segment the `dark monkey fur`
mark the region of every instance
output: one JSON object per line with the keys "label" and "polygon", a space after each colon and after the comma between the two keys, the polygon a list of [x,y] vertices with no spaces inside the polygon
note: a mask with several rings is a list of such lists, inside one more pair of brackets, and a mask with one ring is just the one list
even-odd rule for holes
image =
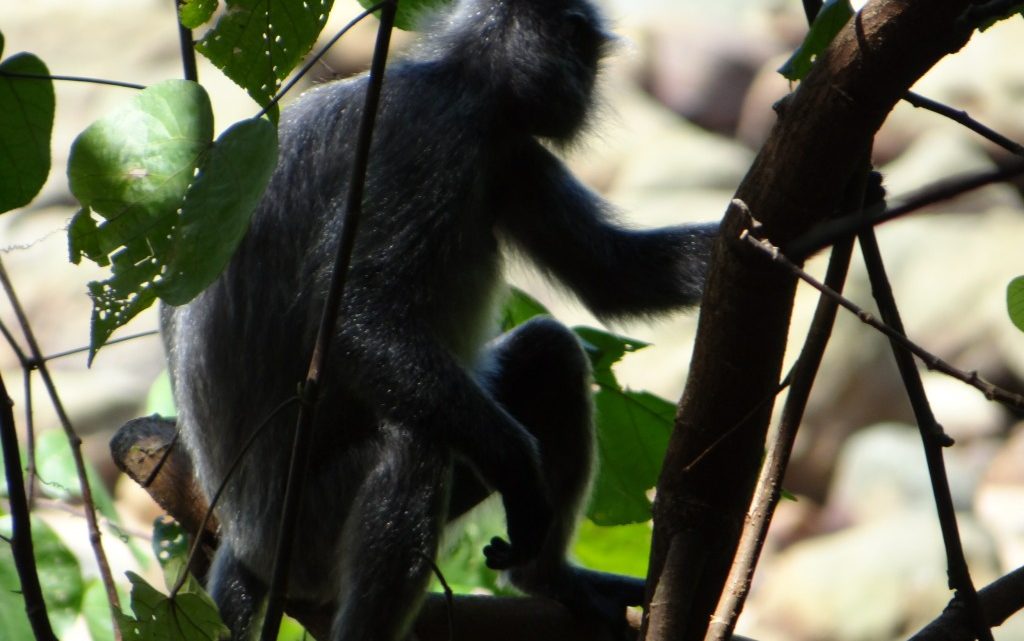
{"label": "dark monkey fur", "polygon": [[[459,0],[410,55],[387,68],[369,169],[365,207],[317,417],[289,584],[289,599],[335,606],[332,641],[403,639],[420,603],[444,524],[495,491],[501,494],[508,519],[508,542],[497,538],[485,551],[490,567],[508,570],[513,583],[531,593],[551,596],[579,609],[611,614],[642,598],[642,583],[571,566],[564,555],[588,487],[593,446],[587,360],[571,332],[551,319],[535,320],[491,342],[505,250],[522,252],[603,318],[650,314],[695,305],[701,293],[714,225],[631,230],[616,224],[609,206],[577,181],[541,141],[565,145],[579,132],[593,103],[595,75],[608,38],[602,19],[588,0]],[[163,309],[163,326],[179,410],[178,422],[206,493],[214,492],[248,437],[303,380],[333,262],[366,78],[321,85],[300,97],[281,117],[279,164],[245,238],[222,277],[189,305]],[[272,564],[295,415],[287,411],[267,427],[230,482],[218,508],[223,535],[208,586],[236,640],[246,637],[263,600]]]}

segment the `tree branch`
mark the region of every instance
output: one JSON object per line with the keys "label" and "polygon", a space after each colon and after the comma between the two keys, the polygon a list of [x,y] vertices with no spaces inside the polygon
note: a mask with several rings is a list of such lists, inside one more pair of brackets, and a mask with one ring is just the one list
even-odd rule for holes
{"label": "tree branch", "polygon": [[[725,583],[760,466],[772,403],[742,418],[778,384],[795,288],[794,277],[765,267],[739,238],[749,222],[736,205],[728,209],[715,250],[701,313],[692,364],[658,487],[648,590],[649,608],[644,630],[648,641],[701,641]],[[845,186],[862,160],[883,120],[911,85],[940,58],[962,47],[970,32],[956,26],[957,19],[970,4],[969,0],[879,0],[868,4],[839,34],[783,108],[779,120],[736,194],[765,225],[765,234],[783,246],[838,209]],[[738,424],[741,428],[695,467],[687,465],[716,441],[722,430]]]}

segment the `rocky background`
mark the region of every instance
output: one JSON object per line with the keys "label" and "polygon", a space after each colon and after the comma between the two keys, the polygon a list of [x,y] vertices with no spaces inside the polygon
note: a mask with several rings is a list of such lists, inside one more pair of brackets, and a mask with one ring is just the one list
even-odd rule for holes
{"label": "rocky background", "polygon": [[[800,500],[783,502],[739,632],[767,641],[882,641],[902,638],[938,613],[948,600],[943,554],[921,449],[885,340],[846,314],[841,316],[813,397],[786,486]],[[601,108],[589,136],[568,154],[576,173],[623,209],[625,218],[641,226],[718,219],[775,118],[770,106],[789,89],[776,70],[805,32],[797,0],[757,0],[705,3],[694,0],[618,0],[607,4],[622,38],[604,76]],[[1023,273],[1024,211],[1019,184],[988,187],[878,230],[910,336],[945,359],[1015,390],[1024,390],[1024,337],[1006,318],[1004,296],[1008,280]],[[75,209],[63,171],[70,142],[79,131],[129,96],[131,90],[58,82],[53,176],[31,207],[0,217],[0,251],[46,354],[86,346],[90,309],[85,283],[102,277],[95,268],[68,264],[64,228]],[[1024,563],[1024,427],[1017,416],[944,376],[926,373],[926,386],[940,421],[958,442],[946,457],[968,556],[979,586]],[[0,28],[6,40],[5,56],[24,49],[40,56],[55,74],[92,76],[147,83],[181,75],[170,0],[5,0],[0,6]],[[158,509],[111,467],[106,445],[110,435],[124,420],[153,410],[146,400],[164,366],[159,338],[150,336],[103,349],[90,369],[81,353],[50,362],[56,382],[89,456],[114,491],[129,531],[145,536]],[[961,109],[1019,142],[1024,137],[1024,35],[1024,20],[1017,19],[976,37],[966,50],[939,65],[918,84],[917,91]],[[901,104],[876,140],[876,159],[893,199],[943,177],[996,166],[1008,155],[942,117]],[[676,400],[684,383],[695,319],[688,317],[613,328],[657,344],[623,362],[619,373],[630,384]],[[316,81],[352,73],[366,65],[372,41],[372,25],[345,38],[316,72]],[[215,70],[203,65],[199,76],[212,92],[219,128],[256,112],[254,105]],[[594,323],[576,303],[567,301],[526,267],[511,266],[511,280],[531,290],[568,323]],[[80,517],[53,509],[46,514],[71,546],[89,557]],[[0,366],[19,413],[25,409],[21,371],[12,350],[0,347]],[[791,329],[794,353],[800,344],[817,298],[803,290]],[[38,380],[32,389],[37,431],[58,426]],[[116,536],[105,536],[118,576],[137,563]],[[1024,641],[1024,616],[1016,616],[994,632],[1001,641]],[[847,293],[870,308],[864,271],[856,264]],[[338,27],[359,11],[353,2],[338,1],[331,22]],[[122,337],[156,327],[152,310],[119,332]],[[0,313],[8,327],[16,327],[6,303]],[[821,274],[825,262],[818,257],[810,267]]]}

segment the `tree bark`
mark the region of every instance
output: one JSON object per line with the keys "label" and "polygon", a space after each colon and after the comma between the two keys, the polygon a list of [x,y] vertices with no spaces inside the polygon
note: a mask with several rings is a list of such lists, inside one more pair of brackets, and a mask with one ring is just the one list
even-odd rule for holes
{"label": "tree bark", "polygon": [[[752,226],[735,204],[726,212],[702,306],[692,364],[658,487],[644,631],[648,641],[700,641],[703,637],[727,577],[760,466],[768,424],[779,381],[796,282],[739,242],[740,233]],[[971,34],[955,21],[972,2],[965,0],[878,0],[870,3],[845,26],[796,91],[781,104],[779,119],[736,194],[763,226],[755,232],[782,247],[835,213],[847,183],[888,113],[919,77],[945,55],[961,48]]]}

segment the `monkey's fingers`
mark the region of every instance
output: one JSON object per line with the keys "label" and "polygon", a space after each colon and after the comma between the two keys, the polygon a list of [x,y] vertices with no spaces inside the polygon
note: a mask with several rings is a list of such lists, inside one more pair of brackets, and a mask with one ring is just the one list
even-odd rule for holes
{"label": "monkey's fingers", "polygon": [[489,544],[484,547],[483,552],[486,559],[486,566],[494,570],[506,570],[525,564],[530,558],[526,555],[522,554],[510,543],[499,537],[494,537]]}

